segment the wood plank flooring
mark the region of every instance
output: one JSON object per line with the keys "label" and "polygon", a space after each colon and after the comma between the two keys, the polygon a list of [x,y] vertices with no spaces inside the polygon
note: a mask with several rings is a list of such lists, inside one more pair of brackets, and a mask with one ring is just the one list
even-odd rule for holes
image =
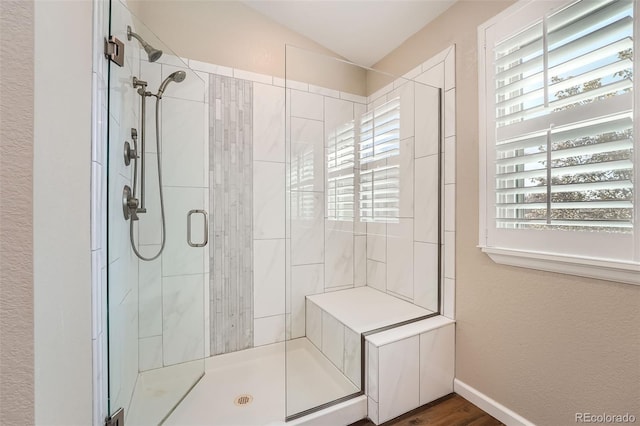
{"label": "wood plank flooring", "polygon": [[[502,423],[457,394],[451,394],[422,407],[420,407],[404,415],[383,424],[385,426],[408,426],[425,425],[448,426],[504,426]],[[367,419],[354,423],[349,426],[373,426],[374,424]]]}

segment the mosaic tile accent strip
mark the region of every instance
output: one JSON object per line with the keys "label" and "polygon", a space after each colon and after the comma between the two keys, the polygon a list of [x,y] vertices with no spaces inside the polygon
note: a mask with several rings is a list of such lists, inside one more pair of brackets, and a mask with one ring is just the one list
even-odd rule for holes
{"label": "mosaic tile accent strip", "polygon": [[210,303],[211,335],[210,343],[211,355],[227,353],[253,347],[253,248],[252,211],[253,177],[252,173],[253,153],[252,141],[253,121],[252,112],[253,82],[211,74],[209,88],[209,125],[210,161],[209,180],[211,193],[209,210],[211,215],[210,238]]}

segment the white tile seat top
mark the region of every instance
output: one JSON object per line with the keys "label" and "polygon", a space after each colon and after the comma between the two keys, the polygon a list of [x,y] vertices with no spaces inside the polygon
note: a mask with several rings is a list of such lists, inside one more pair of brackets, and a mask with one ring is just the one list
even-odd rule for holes
{"label": "white tile seat top", "polygon": [[308,296],[307,299],[357,333],[362,333],[434,313],[434,312],[366,286]]}

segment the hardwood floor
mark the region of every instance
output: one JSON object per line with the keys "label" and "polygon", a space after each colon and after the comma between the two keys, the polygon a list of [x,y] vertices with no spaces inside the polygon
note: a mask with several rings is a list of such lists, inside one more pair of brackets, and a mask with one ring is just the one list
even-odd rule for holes
{"label": "hardwood floor", "polygon": [[[497,426],[504,425],[499,421],[483,411],[479,408],[457,394],[451,394],[422,407],[420,407],[404,415],[383,424],[385,426],[407,426],[426,425],[449,426]],[[354,423],[349,426],[373,426],[374,424],[367,419]]]}

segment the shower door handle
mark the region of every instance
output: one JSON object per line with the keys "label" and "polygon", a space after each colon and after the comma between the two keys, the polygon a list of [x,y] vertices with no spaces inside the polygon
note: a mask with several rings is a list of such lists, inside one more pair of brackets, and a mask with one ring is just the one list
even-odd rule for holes
{"label": "shower door handle", "polygon": [[[208,242],[208,219],[206,211],[198,209],[194,209],[189,211],[187,217],[187,241],[189,246],[194,247],[205,247]],[[200,243],[193,242],[191,238],[192,224],[192,218],[193,214],[202,214],[204,222],[204,230],[203,241]]]}

